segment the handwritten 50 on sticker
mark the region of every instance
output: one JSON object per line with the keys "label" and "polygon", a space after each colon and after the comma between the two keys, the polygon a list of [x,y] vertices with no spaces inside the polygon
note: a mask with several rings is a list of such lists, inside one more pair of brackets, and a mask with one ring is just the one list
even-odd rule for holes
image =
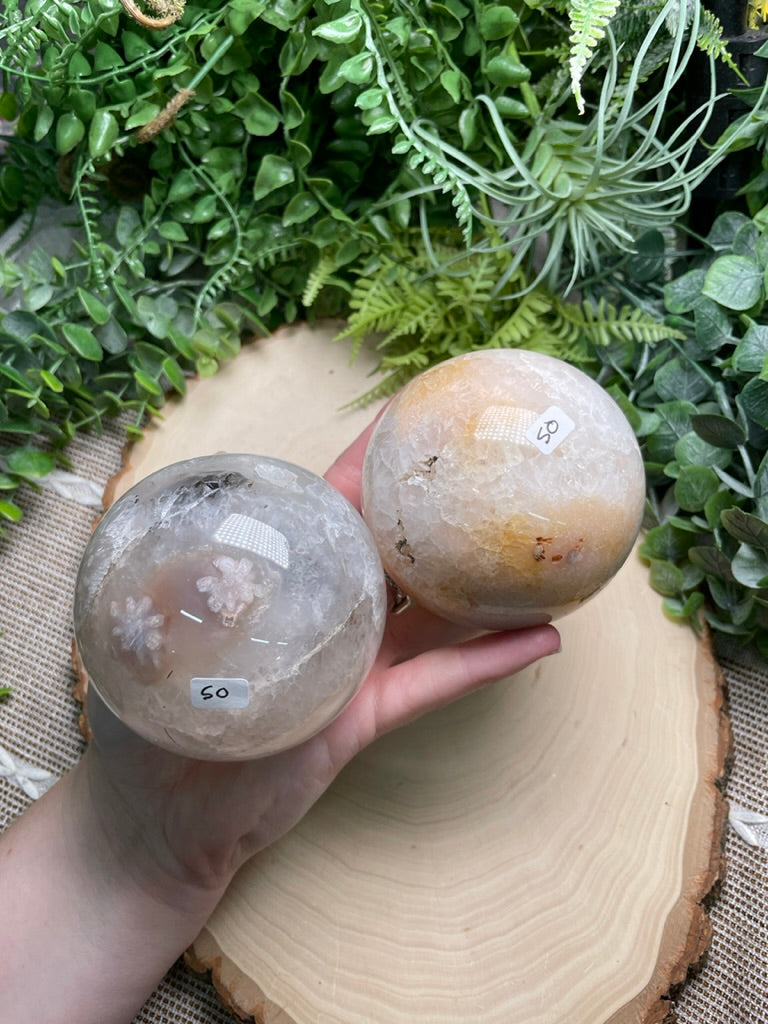
{"label": "handwritten 50 on sticker", "polygon": [[248,680],[241,678],[193,677],[190,681],[190,696],[192,706],[196,708],[215,710],[235,710],[247,708],[250,701],[250,689]]}
{"label": "handwritten 50 on sticker", "polygon": [[526,438],[538,448],[543,454],[549,454],[557,448],[575,428],[575,423],[563,410],[556,406],[551,406],[534,421],[526,432]]}

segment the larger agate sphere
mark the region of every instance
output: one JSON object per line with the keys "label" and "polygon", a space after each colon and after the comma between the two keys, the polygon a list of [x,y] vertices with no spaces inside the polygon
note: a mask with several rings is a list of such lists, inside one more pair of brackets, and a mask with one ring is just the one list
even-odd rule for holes
{"label": "larger agate sphere", "polygon": [[546,623],[575,609],[604,586],[627,558],[640,528],[646,494],[643,461],[633,431],[615,401],[587,375],[563,361],[533,352],[509,349],[474,352],[445,361],[411,381],[392,401],[375,429],[366,454],[363,475],[363,513],[377,544],[386,571],[404,592],[429,611],[469,627],[495,630]]}
{"label": "larger agate sphere", "polygon": [[386,591],[381,564],[369,531],[355,509],[331,486],[311,472],[281,460],[245,454],[202,457],[178,463],[147,477],[118,500],[104,516],[84,552],[76,586],[75,631],[80,657],[96,691],[125,724],[157,746],[198,759],[235,760],[265,756],[301,743],[328,724],[355,694],[371,667],[381,641],[385,619]]}

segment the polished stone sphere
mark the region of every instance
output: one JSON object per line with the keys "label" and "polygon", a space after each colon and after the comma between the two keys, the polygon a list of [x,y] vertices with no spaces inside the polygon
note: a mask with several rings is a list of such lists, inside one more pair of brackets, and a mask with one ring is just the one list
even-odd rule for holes
{"label": "polished stone sphere", "polygon": [[357,511],[326,481],[304,469],[280,460],[243,453],[200,457],[171,465],[139,482],[108,510],[87,545],[78,575],[75,600],[75,631],[79,653],[94,689],[123,722],[153,744],[198,759],[235,760],[264,756],[301,743],[327,725],[355,694],[370,669],[382,640],[387,593],[381,564],[369,531]]}
{"label": "polished stone sphere", "polygon": [[615,401],[593,379],[564,361],[530,351],[507,349],[478,351],[447,360],[413,379],[390,403],[372,435],[363,466],[362,509],[390,578],[418,604],[451,621],[481,629],[504,629],[545,623],[579,607],[615,574],[629,554],[640,528],[645,498],[644,465],[634,433]]}

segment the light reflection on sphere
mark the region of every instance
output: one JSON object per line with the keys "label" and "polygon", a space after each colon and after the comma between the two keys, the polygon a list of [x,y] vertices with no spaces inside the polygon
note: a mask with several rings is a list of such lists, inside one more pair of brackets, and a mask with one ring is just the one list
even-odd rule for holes
{"label": "light reflection on sphere", "polygon": [[534,352],[503,349],[478,351],[447,360],[413,379],[393,400],[378,423],[367,450],[363,473],[362,509],[388,574],[416,602],[444,618],[478,629],[503,629],[545,623],[579,607],[616,573],[629,554],[641,525],[645,496],[645,478],[641,454],[632,429],[617,404],[595,381],[566,362]]}
{"label": "light reflection on sphere", "polygon": [[227,454],[186,460],[154,473],[122,496],[103,517],[84,553],[76,585],[75,630],[80,657],[96,691],[123,722],[151,742],[172,751],[199,759],[236,760],[268,755],[301,743],[329,723],[356,693],[374,661],[383,633],[386,598],[382,566],[369,532],[356,510],[327,482],[307,470],[281,460],[248,454]]}

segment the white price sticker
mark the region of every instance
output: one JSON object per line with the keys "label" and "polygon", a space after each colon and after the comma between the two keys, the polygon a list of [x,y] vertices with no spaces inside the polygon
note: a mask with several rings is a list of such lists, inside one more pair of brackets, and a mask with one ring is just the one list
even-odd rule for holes
{"label": "white price sticker", "polygon": [[190,681],[190,696],[192,706],[196,708],[219,710],[235,710],[247,708],[250,701],[250,689],[248,680],[240,678],[194,677]]}
{"label": "white price sticker", "polygon": [[543,454],[549,454],[559,446],[575,428],[575,423],[563,410],[555,406],[551,406],[534,421],[526,432],[526,438],[538,448]]}

